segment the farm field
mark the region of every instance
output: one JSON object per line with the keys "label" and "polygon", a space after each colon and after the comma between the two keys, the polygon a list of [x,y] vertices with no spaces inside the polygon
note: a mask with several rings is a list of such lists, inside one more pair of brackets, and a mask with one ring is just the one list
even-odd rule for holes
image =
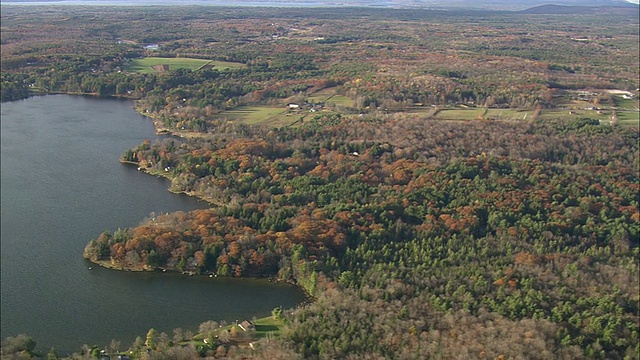
{"label": "farm field", "polygon": [[270,336],[279,336],[281,330],[285,325],[281,318],[275,319],[272,317],[264,317],[254,321],[255,329],[256,327],[255,336],[256,338],[260,338]]}
{"label": "farm field", "polygon": [[307,97],[307,101],[312,102],[324,102],[331,97],[335,95],[335,89],[333,88],[326,88],[314,93]]}
{"label": "farm field", "polygon": [[640,101],[637,99],[626,99],[621,97],[615,96],[613,98],[617,108],[619,109],[634,110],[638,110],[640,106]]}
{"label": "farm field", "polygon": [[[533,111],[525,111],[513,109],[496,109],[474,108],[465,108],[457,107],[455,108],[441,109],[432,115],[434,119],[443,120],[461,120],[465,121],[476,120],[526,120],[532,115]],[[406,113],[411,114],[415,114],[419,116],[426,116],[426,115],[434,112],[434,109],[430,107],[419,108],[415,107]]]}
{"label": "farm field", "polygon": [[332,104],[338,106],[353,107],[354,103],[352,99],[342,95],[336,94],[335,88],[327,88],[316,92],[306,98],[306,101],[313,103],[323,102],[326,105],[330,105]]}
{"label": "farm field", "polygon": [[129,65],[125,70],[131,72],[146,74],[154,73],[163,71],[162,67],[166,65],[165,71],[168,70],[185,69],[196,70],[204,68],[210,68],[220,70],[239,68],[244,67],[244,64],[224,61],[215,61],[203,59],[187,58],[173,58],[151,57],[145,57],[147,58],[133,59]]}
{"label": "farm field", "polygon": [[354,106],[354,101],[349,98],[345,96],[341,95],[334,95],[327,99],[326,102],[328,104],[333,104],[337,106],[352,107]]}
{"label": "farm field", "polygon": [[[534,110],[500,109],[470,108],[452,108],[448,109],[442,109],[432,116],[433,119],[451,121],[493,120],[511,121],[530,120],[534,113]],[[611,110],[604,110],[599,113],[593,110],[542,109],[537,116],[537,119],[544,120],[569,119],[590,118],[599,120],[607,123],[611,118]],[[640,112],[633,110],[618,110],[619,124],[628,125],[637,125],[640,121]],[[413,114],[420,117],[433,112],[432,108],[424,107],[426,108],[414,108],[404,113]]]}
{"label": "farm field", "polygon": [[233,110],[222,112],[220,117],[225,117],[229,120],[240,123],[250,125],[257,125],[277,127],[289,125],[295,122],[306,113],[301,112],[297,113],[290,112],[283,106],[254,105],[256,106],[242,106]]}
{"label": "farm field", "polygon": [[640,127],[640,112],[636,111],[628,110],[622,110],[624,111],[619,111],[617,112],[619,124],[623,125],[632,126],[636,127],[636,128]]}

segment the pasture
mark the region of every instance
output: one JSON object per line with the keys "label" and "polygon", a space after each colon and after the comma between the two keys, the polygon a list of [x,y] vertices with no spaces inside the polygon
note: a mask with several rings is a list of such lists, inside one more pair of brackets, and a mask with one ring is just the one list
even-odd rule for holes
{"label": "pasture", "polygon": [[241,106],[235,109],[227,111],[221,113],[220,116],[234,122],[250,125],[258,125],[272,127],[278,127],[290,125],[298,120],[306,114],[306,112],[291,112],[284,106],[254,105],[252,106]]}
{"label": "pasture", "polygon": [[306,99],[309,103],[323,103],[326,105],[330,105],[332,104],[337,106],[352,107],[354,106],[354,102],[349,98],[342,95],[336,94],[335,88],[326,88],[319,91],[308,96]]}
{"label": "pasture", "polygon": [[478,120],[529,120],[534,111],[525,111],[513,109],[496,109],[474,108],[465,107],[447,108],[440,109],[436,112],[432,107],[415,107],[406,112],[410,114],[415,114],[419,116],[427,116],[435,112],[435,115],[431,115],[432,119],[443,120],[463,121]]}
{"label": "pasture", "polygon": [[206,68],[216,69],[222,71],[228,69],[233,69],[245,67],[246,65],[239,63],[190,58],[173,58],[151,57],[145,57],[147,58],[133,59],[125,69],[125,71],[147,74],[180,69],[196,70]]}

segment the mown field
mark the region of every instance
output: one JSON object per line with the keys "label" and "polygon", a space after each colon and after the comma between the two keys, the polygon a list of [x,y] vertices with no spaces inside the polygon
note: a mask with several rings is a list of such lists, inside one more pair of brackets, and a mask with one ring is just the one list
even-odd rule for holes
{"label": "mown field", "polygon": [[335,88],[327,88],[305,97],[304,101],[309,104],[316,104],[320,103],[324,106],[311,110],[311,105],[300,103],[300,108],[296,109],[289,109],[288,104],[274,105],[246,105],[220,113],[218,117],[223,117],[231,121],[248,125],[259,125],[269,127],[277,127],[293,125],[310,116],[321,114],[335,113],[332,109],[336,107],[350,108],[354,105],[353,101],[346,96],[335,94]]}
{"label": "mown field", "polygon": [[640,127],[640,101],[637,99],[626,99],[617,96],[613,98],[615,102],[617,109],[618,122],[622,125],[632,126],[636,127]]}
{"label": "mown field", "polygon": [[[436,120],[455,121],[489,120],[510,121],[528,121],[535,117],[541,120],[568,119],[591,118],[607,123],[611,120],[612,114],[611,110],[600,111],[592,110],[543,109],[535,115],[536,111],[530,110],[503,109],[467,108],[460,107],[440,109],[434,113],[433,107],[416,107],[404,112],[405,114],[431,118]],[[231,121],[249,125],[260,125],[270,127],[278,127],[291,125],[309,116],[333,112],[327,109],[321,110],[315,113],[306,108],[302,108],[298,110],[290,110],[284,105],[277,106],[269,105],[247,105],[223,112],[219,116],[224,117]],[[617,110],[619,125],[640,126],[640,113],[635,110]],[[321,98],[309,97],[308,101],[322,102]],[[325,107],[331,107],[331,100],[324,102]],[[343,106],[348,107],[346,100]]]}
{"label": "mown field", "polygon": [[215,61],[203,59],[187,58],[174,58],[152,57],[145,57],[147,58],[133,59],[129,65],[125,70],[129,72],[134,72],[146,74],[159,72],[163,71],[158,68],[164,65],[168,66],[168,70],[184,69],[197,70],[203,68],[211,68],[221,70],[240,68],[245,66],[244,64],[224,61]]}
{"label": "mown field", "polygon": [[353,107],[354,103],[352,99],[342,95],[336,94],[335,88],[328,88],[319,91],[310,95],[305,99],[310,103],[323,103],[326,105],[333,105],[347,107]]}
{"label": "mown field", "polygon": [[509,121],[530,120],[534,117],[539,120],[572,119],[589,118],[599,120],[604,123],[611,121],[614,111],[617,115],[619,125],[640,127],[640,113],[637,99],[624,99],[620,97],[614,97],[616,105],[615,109],[606,105],[594,110],[594,104],[588,101],[570,100],[561,101],[556,108],[535,110],[507,109],[495,109],[460,105],[445,107],[416,106],[406,109],[403,113],[440,120],[463,121],[482,120],[505,120]]}
{"label": "mown field", "polygon": [[286,106],[253,105],[255,106],[242,106],[232,110],[221,113],[221,116],[235,122],[250,125],[259,125],[277,127],[289,125],[295,122],[306,113],[301,112],[289,112]]}

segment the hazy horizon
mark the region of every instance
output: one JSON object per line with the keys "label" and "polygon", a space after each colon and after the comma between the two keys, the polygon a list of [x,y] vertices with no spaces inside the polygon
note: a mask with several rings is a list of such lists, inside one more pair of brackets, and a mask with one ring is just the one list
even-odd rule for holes
{"label": "hazy horizon", "polygon": [[497,10],[522,10],[533,7],[549,4],[575,6],[616,6],[639,5],[640,0],[489,0],[480,2],[468,0],[451,0],[447,1],[437,0],[234,0],[230,1],[226,0],[0,0],[0,4],[25,5],[84,5],[151,6],[155,5],[176,6],[192,6],[196,5],[211,6],[247,6],[284,7],[347,7],[406,8],[457,9],[455,8]]}

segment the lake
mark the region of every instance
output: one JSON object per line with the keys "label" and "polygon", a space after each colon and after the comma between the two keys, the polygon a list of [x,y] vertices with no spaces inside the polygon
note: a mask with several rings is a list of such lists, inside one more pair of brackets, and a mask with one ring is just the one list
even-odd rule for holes
{"label": "lake", "polygon": [[1,219],[0,252],[1,338],[26,333],[36,340],[38,349],[46,351],[53,346],[62,354],[78,351],[83,344],[106,346],[113,338],[122,342],[122,348],[128,347],[138,335],[144,338],[150,327],[170,335],[175,327],[196,332],[199,324],[207,320],[230,321],[266,316],[277,306],[293,307],[304,299],[304,294],[297,287],[252,279],[213,278],[164,273],[138,273],[114,271],[94,266],[82,258],[84,246],[103,231],[135,226],[151,213],[185,211],[209,206],[193,198],[168,192],[169,181],[138,172],[136,167],[119,163],[119,157],[126,149],[134,147],[146,139],[157,140],[152,121],[134,112],[130,101],[61,95],[51,95],[1,104]]}

